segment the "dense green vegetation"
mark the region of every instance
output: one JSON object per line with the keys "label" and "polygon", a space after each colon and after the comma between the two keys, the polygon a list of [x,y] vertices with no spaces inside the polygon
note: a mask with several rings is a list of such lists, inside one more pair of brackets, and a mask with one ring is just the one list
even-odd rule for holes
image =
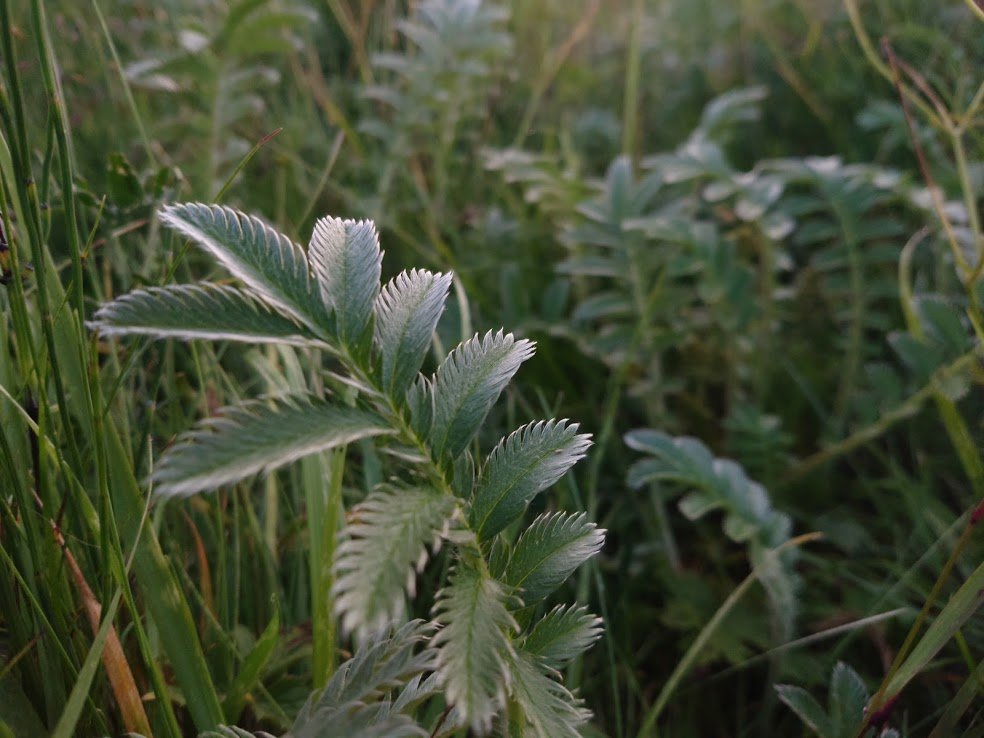
{"label": "dense green vegetation", "polygon": [[984,14],[974,2],[603,0],[91,0],[0,0],[0,608],[0,736],[151,736],[567,736],[979,736],[984,728],[984,453],[984,356]]}

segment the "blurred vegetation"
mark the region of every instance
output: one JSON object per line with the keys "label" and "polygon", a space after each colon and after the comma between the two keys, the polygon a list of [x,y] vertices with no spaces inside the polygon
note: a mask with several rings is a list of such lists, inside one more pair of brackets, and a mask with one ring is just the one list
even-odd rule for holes
{"label": "blurred vegetation", "polygon": [[[609,533],[604,547],[554,598],[578,601],[605,620],[602,640],[564,668],[563,681],[593,712],[585,736],[974,736],[984,723],[984,622],[977,613],[984,547],[979,524],[984,496],[981,341],[984,336],[984,16],[973,1],[793,0],[227,0],[0,0],[0,188],[3,218],[0,379],[0,736],[195,735],[225,723],[280,735],[291,727],[312,691],[372,661],[353,642],[334,626],[327,568],[340,522],[384,479],[385,463],[368,438],[353,445],[341,478],[329,480],[333,452],[266,476],[165,505],[154,501],[145,482],[173,438],[219,407],[320,382],[321,366],[300,350],[226,344],[109,340],[85,327],[98,305],[136,287],[228,277],[160,223],[159,207],[174,201],[220,202],[260,216],[301,244],[325,214],[375,220],[386,255],[383,280],[414,265],[456,274],[427,372],[460,341],[502,326],[538,345],[478,434],[482,449],[534,417],[572,418],[595,437],[589,456],[527,511],[583,511]],[[452,559],[445,550],[426,567],[406,613],[426,619]],[[344,722],[316,724],[297,722],[295,735],[342,735]],[[379,635],[380,660],[405,658],[405,652]],[[439,730],[446,716],[422,713],[420,722]],[[365,691],[385,705],[386,680]]]}

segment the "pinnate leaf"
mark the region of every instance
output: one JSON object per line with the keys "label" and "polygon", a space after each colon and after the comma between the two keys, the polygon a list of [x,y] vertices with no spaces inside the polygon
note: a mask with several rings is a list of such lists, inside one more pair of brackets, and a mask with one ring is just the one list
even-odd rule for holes
{"label": "pinnate leaf", "polygon": [[630,486],[638,488],[653,482],[664,482],[685,492],[678,506],[689,519],[697,519],[716,509],[725,510],[723,529],[728,538],[747,545],[751,562],[760,573],[760,578],[769,596],[773,611],[786,636],[791,633],[796,614],[796,592],[800,580],[794,568],[797,553],[792,548],[775,553],[790,537],[792,522],[788,515],[774,508],[764,487],[748,477],[743,468],[732,460],[715,457],[700,440],[689,437],[673,437],[653,429],[638,429],[626,434],[625,441],[629,447],[648,454],[630,467],[628,478]]}

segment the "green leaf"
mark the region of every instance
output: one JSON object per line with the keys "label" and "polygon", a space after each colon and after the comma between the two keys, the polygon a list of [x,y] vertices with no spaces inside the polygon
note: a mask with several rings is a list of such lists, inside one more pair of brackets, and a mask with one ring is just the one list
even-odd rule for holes
{"label": "green leaf", "polygon": [[280,618],[279,607],[277,607],[272,618],[239,668],[233,681],[227,690],[223,703],[223,711],[227,720],[233,723],[238,721],[245,706],[247,696],[258,684],[262,673],[280,640]]}
{"label": "green leaf", "polygon": [[374,414],[348,407],[337,407],[322,399],[309,395],[289,395],[281,398],[254,400],[221,410],[217,416],[204,420],[193,429],[181,435],[162,458],[151,478],[157,483],[156,493],[163,496],[184,496],[241,480],[251,475],[272,470],[309,454],[347,444],[359,439],[394,432],[383,420]]}
{"label": "green leaf", "polygon": [[696,140],[719,137],[723,132],[729,132],[735,128],[737,123],[758,120],[761,115],[760,102],[766,98],[769,90],[763,86],[753,86],[729,91],[716,97],[705,106],[700,122],[693,135]]}
{"label": "green leaf", "polygon": [[453,459],[468,445],[501,392],[515,374],[521,364],[534,353],[534,343],[525,339],[516,340],[511,333],[505,335],[501,330],[497,333],[489,332],[480,339],[477,335],[457,347],[439,367],[433,381],[434,415],[430,439],[436,457],[447,455]]}
{"label": "green leaf", "polygon": [[423,375],[418,375],[417,380],[412,383],[407,393],[407,404],[410,410],[411,426],[415,433],[421,437],[428,437],[433,426],[434,411],[435,405],[431,381]]}
{"label": "green leaf", "polygon": [[474,458],[469,451],[465,451],[456,458],[453,463],[451,469],[451,477],[450,481],[452,489],[457,496],[466,499],[470,499],[474,491],[476,480],[476,471]]}
{"label": "green leaf", "polygon": [[934,338],[936,343],[943,348],[948,355],[958,355],[968,350],[971,341],[968,335],[968,330],[962,323],[959,312],[942,297],[935,295],[922,295],[914,300],[920,321],[928,334]]}
{"label": "green leaf", "polygon": [[543,668],[528,654],[520,653],[511,661],[511,698],[519,709],[511,710],[508,735],[521,737],[552,738],[578,735],[578,726],[586,722],[591,715],[561,682],[544,672]]}
{"label": "green leaf", "polygon": [[343,629],[363,633],[382,627],[389,621],[404,618],[404,593],[414,593],[414,571],[421,569],[427,559],[428,547],[436,542],[455,503],[454,499],[426,488],[403,489],[383,487],[375,491],[351,512],[352,520],[345,529],[344,538],[337,548],[335,569],[337,578],[333,588],[336,608],[341,615]]}
{"label": "green leaf", "polygon": [[573,321],[591,321],[603,318],[607,319],[632,315],[633,306],[630,298],[620,292],[614,291],[605,291],[587,298],[578,305],[572,316]]}
{"label": "green leaf", "polygon": [[355,701],[368,701],[384,694],[391,689],[404,684],[414,677],[430,671],[435,667],[436,651],[431,647],[417,648],[426,644],[434,636],[434,625],[419,619],[414,619],[398,627],[378,631],[361,646],[353,657],[339,667],[317,698],[315,705],[336,704]]}
{"label": "green leaf", "polygon": [[309,257],[324,301],[334,307],[337,332],[342,341],[351,347],[359,343],[372,315],[374,303],[379,293],[382,255],[375,227],[371,221],[357,221],[326,217],[317,221],[309,246]]}
{"label": "green leaf", "polygon": [[6,736],[0,728],[0,738],[20,736],[42,736],[46,735],[45,727],[31,702],[23,691],[21,680],[16,670],[8,670],[9,660],[4,665],[3,674],[0,678],[0,716],[0,726],[5,727],[8,732]]}
{"label": "green leaf", "polygon": [[981,686],[984,682],[984,658],[978,662],[977,667],[968,674],[967,678],[953,697],[948,701],[939,718],[939,722],[935,726],[927,738],[944,738],[957,735],[959,725],[966,712],[971,709],[980,696]]}
{"label": "green leaf", "polygon": [[864,710],[868,697],[867,689],[858,674],[845,663],[839,661],[835,666],[831,677],[828,704],[829,716],[837,738],[855,738],[864,718]]}
{"label": "green leaf", "polygon": [[600,637],[603,631],[601,619],[588,612],[587,607],[575,605],[558,605],[539,620],[525,637],[521,645],[521,650],[538,658],[547,665],[553,668],[559,668],[585,651]]}
{"label": "green leaf", "polygon": [[885,689],[886,700],[895,697],[936,655],[984,602],[984,563],[981,563],[951,598],[895,673]]}
{"label": "green leaf", "polygon": [[388,703],[374,703],[370,705],[353,704],[346,706],[348,710],[331,713],[330,720],[309,723],[296,732],[288,733],[284,738],[424,738],[430,734],[405,714],[391,712]]}
{"label": "green leaf", "polygon": [[703,444],[696,439],[686,437],[674,438],[664,433],[649,429],[637,429],[626,434],[624,440],[629,448],[649,454],[654,459],[646,459],[631,468],[629,472],[629,484],[633,487],[640,487],[655,480],[676,481],[689,487],[709,487],[714,485],[716,478],[713,468],[714,457]]}
{"label": "green leaf", "polygon": [[[273,736],[265,731],[251,732],[236,726],[219,725],[216,729],[203,732],[198,734],[198,738],[273,738]],[[132,738],[140,738],[131,734],[127,734]]]}
{"label": "green leaf", "polygon": [[243,341],[253,343],[280,343],[292,345],[326,345],[314,333],[242,290],[233,287],[208,283],[175,285],[136,290],[102,306],[94,315],[90,327],[97,329],[104,335],[142,335],[165,338]]}
{"label": "green leaf", "polygon": [[403,272],[384,286],[375,303],[376,324],[376,337],[381,351],[383,388],[392,396],[398,397],[404,394],[420,370],[433,334],[443,310],[452,279],[451,274],[434,274],[427,270],[415,270]]}
{"label": "green leaf", "polygon": [[281,309],[319,334],[324,335],[329,324],[327,309],[316,289],[303,248],[257,218],[223,206],[194,203],[165,206],[160,215],[162,222],[194,240],[247,286],[269,304]]}
{"label": "green leaf", "polygon": [[604,542],[604,531],[588,520],[586,514],[545,513],[534,520],[517,541],[504,576],[504,582],[521,590],[523,601],[528,606],[534,605],[565,581],[578,566],[600,550]]}
{"label": "green leaf", "polygon": [[578,424],[569,425],[567,420],[552,420],[531,423],[517,430],[501,441],[488,457],[482,469],[470,512],[471,526],[481,540],[486,540],[502,530],[521,515],[526,506],[535,495],[555,483],[579,460],[583,458],[591,442],[589,435],[577,435]]}
{"label": "green leaf", "polygon": [[82,714],[83,707],[89,695],[93,679],[99,668],[102,656],[117,610],[122,598],[122,591],[117,589],[105,613],[87,654],[77,675],[76,680],[54,728],[50,734],[52,738],[68,738],[75,735],[78,721]]}
{"label": "green leaf", "polygon": [[802,721],[821,738],[835,738],[834,728],[828,716],[818,702],[805,690],[799,687],[791,685],[776,685],[775,688],[781,701],[793,710]]}
{"label": "green leaf", "polygon": [[[360,647],[354,656],[339,667],[322,691],[313,696],[302,708],[288,734],[292,738],[354,738],[414,736],[427,736],[427,732],[399,711],[430,695],[432,691],[420,685],[421,677],[434,668],[436,651],[427,647],[417,649],[430,638],[434,627],[419,620],[414,620],[393,631],[381,631]],[[403,685],[407,685],[396,701],[389,699],[389,693]]]}
{"label": "green leaf", "polygon": [[637,489],[652,482],[668,483],[685,491],[678,507],[690,519],[696,519],[716,509],[725,509],[723,529],[728,537],[747,546],[751,563],[762,571],[761,580],[769,596],[772,610],[786,635],[791,632],[796,613],[796,591],[799,585],[799,578],[794,567],[797,552],[787,549],[776,556],[767,555],[789,539],[792,523],[789,516],[775,509],[764,487],[748,477],[743,468],[731,459],[715,458],[708,448],[696,438],[671,436],[651,429],[639,429],[627,433],[624,440],[629,447],[650,455],[632,464],[628,476],[629,485]]}
{"label": "green leaf", "polygon": [[516,631],[516,624],[505,605],[506,595],[499,583],[463,559],[452,574],[448,585],[440,592],[436,609],[438,620],[443,626],[434,639],[434,645],[439,648],[437,673],[446,693],[448,703],[456,707],[467,724],[478,733],[489,732],[494,716],[505,703],[509,666],[515,656],[508,634]]}

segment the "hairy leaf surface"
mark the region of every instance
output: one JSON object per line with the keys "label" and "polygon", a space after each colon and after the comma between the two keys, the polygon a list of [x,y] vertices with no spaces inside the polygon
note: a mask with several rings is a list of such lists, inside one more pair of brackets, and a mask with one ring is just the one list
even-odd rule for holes
{"label": "hairy leaf surface", "polygon": [[443,310],[451,282],[451,274],[435,274],[428,271],[415,269],[409,272],[405,271],[385,285],[376,301],[376,336],[382,357],[382,376],[384,388],[395,397],[402,396],[417,375],[425,358],[428,346]]}
{"label": "hairy leaf surface", "polygon": [[195,241],[268,303],[283,310],[321,334],[326,331],[329,319],[327,309],[315,287],[303,248],[259,219],[224,206],[195,203],[183,203],[165,207],[161,213],[161,221]]}
{"label": "hairy leaf surface", "polygon": [[438,369],[433,382],[434,416],[430,439],[436,458],[447,454],[453,459],[467,446],[504,388],[515,374],[521,364],[534,353],[534,343],[525,339],[516,340],[511,333],[505,335],[501,330],[494,334],[491,330],[480,339],[477,335],[457,347],[447,358]]}
{"label": "hairy leaf surface", "polygon": [[292,345],[325,345],[315,334],[244,291],[230,286],[206,283],[186,285],[174,285],[136,290],[102,306],[94,315],[90,325],[105,335],[142,335],[165,338],[244,341],[254,343],[282,343]]}
{"label": "hairy leaf surface", "polygon": [[599,551],[604,541],[604,531],[588,520],[586,514],[545,513],[534,520],[518,539],[505,572],[504,582],[521,590],[524,603],[532,606],[560,585],[582,563]]}
{"label": "hairy leaf surface", "polygon": [[405,592],[413,593],[415,569],[419,570],[427,560],[428,547],[436,542],[454,505],[454,499],[425,488],[403,489],[384,487],[375,491],[352,511],[353,521],[345,528],[345,538],[338,547],[335,567],[337,578],[334,587],[337,609],[341,615],[344,630],[364,633],[384,626],[387,622],[403,618]]}
{"label": "hairy leaf surface", "polygon": [[410,410],[412,428],[417,435],[424,438],[429,436],[433,423],[435,405],[431,380],[423,375],[418,375],[417,380],[412,383],[407,393],[407,404]]}
{"label": "hairy leaf surface", "polygon": [[162,458],[151,478],[157,483],[156,493],[163,496],[184,496],[241,480],[251,475],[272,470],[309,454],[349,443],[359,439],[393,432],[383,420],[374,414],[352,408],[335,406],[324,400],[310,395],[294,395],[269,400],[255,400],[224,409],[217,416],[204,420],[192,430],[182,434]]}
{"label": "hairy leaf surface", "polygon": [[494,449],[485,462],[475,492],[470,513],[470,523],[481,541],[487,539],[504,529],[521,515],[529,501],[537,494],[553,484],[584,456],[591,442],[588,434],[577,435],[578,425],[564,420],[552,420],[531,423],[512,433]]}
{"label": "hairy leaf surface", "polygon": [[578,727],[590,717],[590,712],[582,708],[580,700],[576,699],[564,685],[548,674],[529,654],[519,653],[511,663],[511,699],[515,701],[519,709],[511,712],[508,735],[513,736],[543,738],[554,738],[558,736],[578,736]]}
{"label": "hairy leaf surface", "polygon": [[[341,665],[320,693],[308,700],[297,717],[288,735],[292,738],[367,738],[372,735],[381,738],[397,738],[401,736],[424,736],[429,735],[401,710],[412,703],[410,689],[417,700],[431,695],[431,691],[420,688],[420,679],[433,669],[436,652],[425,645],[432,635],[434,627],[419,620],[413,620],[392,631],[378,633],[360,647],[353,657]],[[407,684],[396,701],[389,698],[389,693]]]}
{"label": "hairy leaf surface", "polygon": [[539,658],[544,663],[553,668],[559,668],[565,663],[577,657],[591,646],[602,634],[602,621],[587,610],[585,606],[569,605],[559,605],[542,617],[533,627],[523,641],[521,647],[523,651]]}
{"label": "hairy leaf surface", "polygon": [[324,300],[334,307],[338,334],[345,343],[354,344],[359,341],[371,317],[374,303],[379,292],[382,255],[375,227],[371,221],[357,221],[326,217],[317,221],[309,246],[309,257]]}
{"label": "hairy leaf surface", "polygon": [[505,593],[499,583],[465,561],[460,561],[448,584],[441,592],[436,608],[439,621],[443,626],[433,641],[438,650],[438,675],[445,689],[448,702],[456,707],[473,730],[482,734],[490,729],[493,718],[505,703],[509,663],[516,657],[507,633],[516,631],[516,624],[505,605]]}

